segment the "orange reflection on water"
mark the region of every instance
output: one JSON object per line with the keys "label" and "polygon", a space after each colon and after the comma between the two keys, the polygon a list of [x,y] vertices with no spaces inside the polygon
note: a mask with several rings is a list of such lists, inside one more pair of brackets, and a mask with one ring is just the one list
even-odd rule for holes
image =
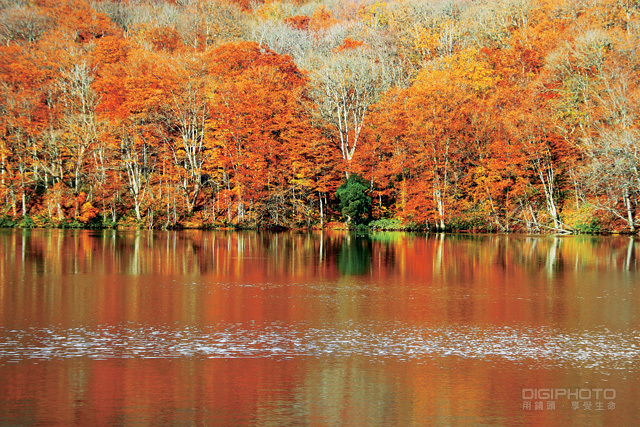
{"label": "orange reflection on water", "polygon": [[[383,233],[361,236],[337,232],[268,234],[255,232],[118,232],[112,231],[0,230],[0,396],[0,424],[234,425],[248,424],[375,425],[468,424],[521,425],[624,424],[632,421],[639,407],[636,387],[639,369],[633,362],[639,355],[637,240],[626,237],[472,236]],[[522,408],[521,388],[582,387],[614,387],[618,392],[617,410],[590,413],[559,406],[556,410],[527,411]],[[611,355],[598,349],[610,347]]]}
{"label": "orange reflection on water", "polygon": [[[259,425],[275,424],[416,426],[440,424],[539,425],[631,425],[637,409],[633,387],[617,385],[617,409],[597,411],[571,410],[569,402],[558,400],[554,410],[524,410],[522,404],[521,387],[563,387],[566,382],[584,383],[601,379],[594,374],[551,370],[529,370],[508,363],[497,364],[461,359],[437,359],[418,362],[374,361],[357,357],[344,359],[306,358],[287,360],[259,359],[108,360],[94,361],[79,359],[35,364],[23,363],[2,368],[2,404],[0,408],[4,425],[12,422],[66,425]],[[619,374],[608,382],[627,384]]]}
{"label": "orange reflection on water", "polygon": [[637,290],[631,285],[637,273],[637,244],[630,238],[491,236],[430,236],[376,233],[371,237],[358,237],[341,234],[282,234],[273,236],[259,233],[207,232],[63,232],[56,229],[5,233],[0,243],[3,249],[0,261],[0,320],[4,324],[114,324],[129,321],[154,324],[165,323],[210,324],[220,322],[303,322],[349,320],[481,324],[583,325],[608,324],[624,325],[637,318]]}

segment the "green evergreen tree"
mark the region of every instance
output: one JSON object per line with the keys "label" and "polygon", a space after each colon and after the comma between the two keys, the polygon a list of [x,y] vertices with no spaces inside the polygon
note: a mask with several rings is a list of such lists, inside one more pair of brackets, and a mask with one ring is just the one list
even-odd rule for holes
{"label": "green evergreen tree", "polygon": [[341,212],[347,223],[356,225],[369,223],[371,213],[371,197],[368,195],[369,191],[368,182],[362,177],[352,173],[347,180],[337,189],[336,195],[340,201],[340,205]]}

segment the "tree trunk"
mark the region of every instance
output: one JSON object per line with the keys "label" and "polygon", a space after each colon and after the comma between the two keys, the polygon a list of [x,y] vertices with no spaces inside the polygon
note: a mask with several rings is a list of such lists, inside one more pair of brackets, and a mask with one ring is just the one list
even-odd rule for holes
{"label": "tree trunk", "polygon": [[436,189],[435,191],[434,189],[434,197],[436,202],[439,219],[438,219],[440,231],[445,229],[444,214],[445,216],[444,207],[444,203],[442,199],[442,195],[440,190]]}
{"label": "tree trunk", "polygon": [[320,215],[321,229],[323,229],[324,220],[323,215],[323,205],[322,194],[320,193],[319,192],[320,210]]}
{"label": "tree trunk", "polygon": [[626,209],[628,226],[630,229],[631,233],[635,233],[636,230],[635,225],[635,220],[634,216],[635,213],[634,204],[628,191],[624,194],[624,201]]}

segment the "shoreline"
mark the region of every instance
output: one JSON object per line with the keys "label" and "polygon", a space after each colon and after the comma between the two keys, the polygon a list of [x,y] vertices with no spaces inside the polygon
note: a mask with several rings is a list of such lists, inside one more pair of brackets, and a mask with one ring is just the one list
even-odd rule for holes
{"label": "shoreline", "polygon": [[337,231],[360,234],[375,233],[391,233],[395,232],[404,233],[439,234],[452,235],[500,235],[561,237],[582,236],[600,237],[611,236],[625,236],[634,237],[638,236],[638,232],[633,233],[626,231],[605,231],[596,233],[572,232],[559,233],[555,232],[537,232],[522,230],[506,232],[502,231],[478,230],[448,229],[449,230],[406,228],[336,227],[281,227],[277,229],[266,227],[231,227],[227,226],[215,227],[194,227],[184,226],[169,228],[158,228],[140,227],[123,225],[114,227],[88,227],[42,226],[22,227],[18,225],[12,226],[0,226],[0,230],[87,230],[98,231],[111,230],[119,232],[144,231],[160,232],[165,231],[219,231],[238,232],[249,231],[271,233],[301,232],[306,233],[328,231]]}

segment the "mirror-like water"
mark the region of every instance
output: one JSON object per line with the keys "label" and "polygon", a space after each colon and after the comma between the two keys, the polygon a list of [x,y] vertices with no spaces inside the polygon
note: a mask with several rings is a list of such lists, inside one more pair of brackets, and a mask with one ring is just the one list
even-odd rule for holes
{"label": "mirror-like water", "polygon": [[58,230],[0,230],[0,425],[56,424],[185,425],[428,425],[632,425],[640,407],[640,342],[638,240],[626,237],[481,236],[386,233],[359,236],[343,233],[165,232],[63,231]]}

